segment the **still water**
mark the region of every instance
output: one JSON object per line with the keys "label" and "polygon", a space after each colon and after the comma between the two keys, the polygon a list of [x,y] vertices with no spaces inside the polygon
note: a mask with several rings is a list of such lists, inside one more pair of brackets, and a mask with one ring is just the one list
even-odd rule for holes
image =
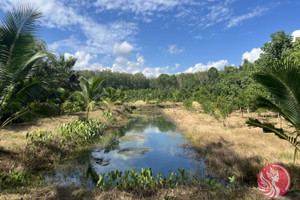
{"label": "still water", "polygon": [[135,119],[124,129],[115,131],[102,138],[97,147],[90,151],[85,152],[75,160],[68,164],[60,166],[56,171],[49,172],[45,175],[46,179],[49,183],[53,183],[57,185],[68,185],[72,184],[83,187],[94,188],[99,174],[108,172],[112,170],[128,170],[135,167],[138,172],[142,168],[150,168],[155,172],[161,172],[164,176],[168,176],[173,172],[177,172],[177,168],[185,168],[190,175],[206,176],[207,171],[204,161],[198,161],[193,157],[194,153],[192,150],[183,147],[186,142],[180,133],[173,124],[160,114],[156,113],[142,113],[135,117]]}

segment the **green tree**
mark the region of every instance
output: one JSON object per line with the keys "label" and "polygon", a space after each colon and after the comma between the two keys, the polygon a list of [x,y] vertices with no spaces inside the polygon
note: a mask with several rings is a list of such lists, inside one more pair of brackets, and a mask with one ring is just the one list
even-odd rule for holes
{"label": "green tree", "polygon": [[210,84],[214,84],[219,75],[218,70],[216,68],[212,67],[208,70],[208,75],[209,81],[212,83]]}
{"label": "green tree", "polygon": [[231,113],[236,109],[232,102],[227,102],[225,99],[220,96],[217,98],[216,105],[216,106],[223,120],[223,125],[226,126],[226,121],[225,121],[229,114]]}
{"label": "green tree", "polygon": [[300,66],[300,39],[298,39],[293,43],[292,48],[285,50],[283,53],[288,60],[293,61],[295,65]]}
{"label": "green tree", "polygon": [[8,12],[1,21],[0,30],[0,115],[6,120],[4,124],[17,118],[27,111],[26,107],[28,103],[39,99],[40,95],[47,90],[47,84],[43,78],[36,75],[35,71],[38,66],[36,65],[38,61],[46,57],[47,55],[43,48],[43,42],[36,39],[37,27],[36,21],[42,16],[38,9],[32,7],[20,6],[22,7],[14,8]]}
{"label": "green tree", "polygon": [[81,78],[81,84],[80,82],[81,91],[76,91],[72,94],[70,98],[73,98],[81,103],[85,109],[86,113],[86,118],[88,118],[90,112],[96,104],[97,101],[99,101],[101,93],[100,94],[101,86],[102,82],[103,83],[104,79],[105,78],[101,77],[96,78],[94,77],[88,80],[84,79],[86,78]]}
{"label": "green tree", "polygon": [[277,31],[279,32],[272,33],[271,36],[271,42],[266,42],[262,48],[262,49],[266,55],[270,56],[275,59],[280,60],[282,59],[282,52],[287,49],[290,49],[292,46],[292,37],[289,35],[285,34],[285,32],[283,31]]}
{"label": "green tree", "polygon": [[260,106],[267,108],[273,111],[277,112],[287,120],[295,129],[295,133],[289,133],[281,128],[280,129],[269,123],[261,123],[259,120],[250,118],[247,122],[248,125],[263,128],[264,131],[268,132],[272,132],[280,138],[288,141],[295,147],[294,160],[295,162],[296,155],[300,148],[300,143],[299,139],[300,133],[300,75],[299,68],[294,66],[292,62],[285,61],[287,62],[278,61],[273,64],[268,72],[259,72],[254,75],[254,79],[259,83],[263,85],[271,94],[272,98],[259,97]]}
{"label": "green tree", "polygon": [[284,31],[277,31],[279,32],[272,33],[271,36],[271,41],[264,44],[265,45],[261,48],[263,52],[260,56],[262,57],[257,61],[260,72],[261,71],[267,70],[267,69],[274,61],[283,60],[286,58],[287,54],[285,53],[284,52],[292,48],[292,38],[290,35],[286,35]]}

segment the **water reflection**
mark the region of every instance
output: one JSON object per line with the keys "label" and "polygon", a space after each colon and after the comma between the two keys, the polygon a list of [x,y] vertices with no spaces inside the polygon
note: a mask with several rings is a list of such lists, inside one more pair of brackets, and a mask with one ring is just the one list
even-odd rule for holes
{"label": "water reflection", "polygon": [[94,187],[100,173],[105,173],[114,170],[119,170],[123,171],[132,168],[140,169],[141,168],[152,168],[154,172],[162,172],[163,175],[168,176],[172,171],[177,172],[177,168],[184,168],[192,173],[204,173],[206,166],[204,162],[198,162],[191,156],[193,152],[185,148],[181,148],[181,144],[185,142],[173,124],[162,116],[158,114],[150,114],[137,117],[128,126],[121,130],[117,130],[109,134],[102,138],[97,148],[81,157],[80,160],[75,160],[71,168],[64,166],[54,172],[50,175],[46,176],[48,180],[51,180],[57,184],[68,184],[73,183],[77,185],[89,187]]}

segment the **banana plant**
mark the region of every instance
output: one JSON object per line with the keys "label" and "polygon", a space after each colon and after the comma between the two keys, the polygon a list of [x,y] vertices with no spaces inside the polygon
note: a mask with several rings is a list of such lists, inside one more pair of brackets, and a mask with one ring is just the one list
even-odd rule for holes
{"label": "banana plant", "polygon": [[298,67],[294,65],[294,63],[287,60],[283,61],[279,61],[274,63],[267,72],[261,72],[254,74],[254,79],[259,83],[263,85],[270,93],[272,98],[267,98],[260,96],[257,101],[258,101],[260,106],[279,113],[282,116],[294,127],[295,131],[292,133],[287,132],[280,128],[277,128],[273,125],[269,123],[263,123],[256,119],[250,118],[246,123],[250,126],[258,127],[262,128],[266,132],[272,132],[281,139],[288,141],[295,149],[294,154],[294,163],[296,158],[297,153],[300,149],[300,143],[299,139],[300,133],[300,71]]}

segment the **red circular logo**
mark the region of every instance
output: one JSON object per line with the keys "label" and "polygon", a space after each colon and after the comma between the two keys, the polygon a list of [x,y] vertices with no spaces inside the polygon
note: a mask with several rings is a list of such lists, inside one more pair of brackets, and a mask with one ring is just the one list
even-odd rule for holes
{"label": "red circular logo", "polygon": [[266,166],[259,172],[257,180],[258,186],[261,192],[270,197],[278,197],[284,195],[288,190],[290,186],[291,182],[291,178],[289,172],[283,166],[276,164],[271,164]]}

